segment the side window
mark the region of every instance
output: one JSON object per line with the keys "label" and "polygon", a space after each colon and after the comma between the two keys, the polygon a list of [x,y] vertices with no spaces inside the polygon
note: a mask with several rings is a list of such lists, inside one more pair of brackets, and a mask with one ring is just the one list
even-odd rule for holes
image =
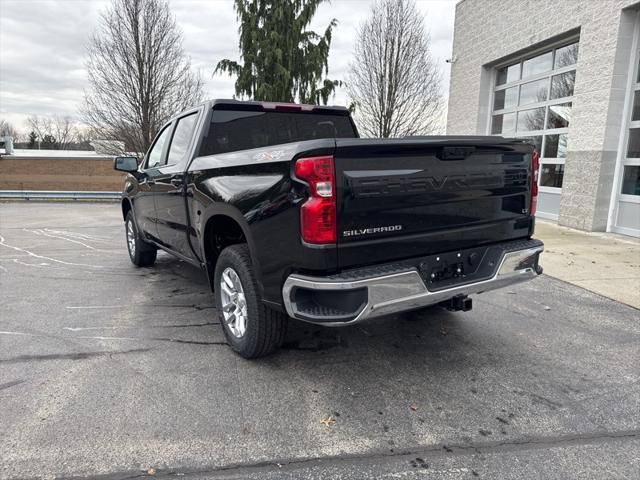
{"label": "side window", "polygon": [[146,168],[153,168],[159,166],[162,162],[162,154],[164,150],[164,147],[169,135],[171,130],[170,125],[167,125],[157,138],[153,146],[149,152],[146,165]]}
{"label": "side window", "polygon": [[168,155],[167,164],[171,165],[175,164],[180,165],[185,162],[188,148],[192,137],[197,117],[197,113],[193,113],[178,120],[177,126],[171,142]]}

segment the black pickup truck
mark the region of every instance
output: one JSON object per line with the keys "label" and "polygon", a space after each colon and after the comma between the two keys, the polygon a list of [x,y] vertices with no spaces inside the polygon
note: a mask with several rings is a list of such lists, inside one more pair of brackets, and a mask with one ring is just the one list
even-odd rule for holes
{"label": "black pickup truck", "polygon": [[212,288],[221,325],[231,347],[245,358],[259,357],[275,350],[282,342],[289,318],[331,326],[349,325],[372,317],[439,304],[452,310],[470,310],[470,295],[531,279],[542,271],[537,262],[544,245],[533,238],[536,206],[538,159],[533,147],[522,140],[470,136],[414,137],[398,139],[360,139],[348,111],[344,108],[227,100],[215,100],[179,114],[161,129],[140,165],[135,157],[117,157],[113,167],[128,173],[122,198],[122,209],[130,258],[136,266],[152,266],[158,247],[205,270]]}

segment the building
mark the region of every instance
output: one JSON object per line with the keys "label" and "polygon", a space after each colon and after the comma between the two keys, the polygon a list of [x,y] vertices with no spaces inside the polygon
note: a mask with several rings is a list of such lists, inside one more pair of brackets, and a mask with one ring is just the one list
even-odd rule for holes
{"label": "building", "polygon": [[640,237],[640,21],[638,0],[460,0],[456,8],[447,127],[447,134],[495,134],[532,139],[541,153],[540,192],[538,210],[539,217],[557,220],[559,224],[588,231],[611,231]]}
{"label": "building", "polygon": [[15,149],[10,156],[0,152],[0,191],[59,191],[82,192],[90,191],[101,192],[121,192],[123,187],[125,174],[113,170],[113,155],[98,154],[94,151],[52,150],[29,150]]}

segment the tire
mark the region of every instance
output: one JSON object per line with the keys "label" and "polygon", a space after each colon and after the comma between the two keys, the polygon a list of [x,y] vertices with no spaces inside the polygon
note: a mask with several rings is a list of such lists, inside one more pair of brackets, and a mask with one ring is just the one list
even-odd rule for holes
{"label": "tire", "polygon": [[143,240],[137,228],[132,212],[130,210],[127,214],[125,222],[125,232],[127,243],[127,248],[131,262],[138,267],[148,267],[153,265],[157,256],[157,248],[151,244]]}
{"label": "tire", "polygon": [[[280,347],[284,339],[288,322],[287,316],[268,307],[262,301],[247,244],[237,244],[224,248],[217,261],[214,274],[215,299],[218,318],[231,348],[241,356],[248,359],[261,357],[270,354]],[[226,289],[221,285],[224,281]]]}

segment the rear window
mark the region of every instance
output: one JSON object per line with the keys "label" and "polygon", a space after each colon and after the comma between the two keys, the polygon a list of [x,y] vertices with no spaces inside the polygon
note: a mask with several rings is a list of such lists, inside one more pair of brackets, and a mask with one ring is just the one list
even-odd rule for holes
{"label": "rear window", "polygon": [[248,111],[214,110],[212,116],[211,124],[200,150],[200,156],[224,153],[306,140],[329,138],[355,138],[356,134],[348,116],[300,112],[270,112]]}

